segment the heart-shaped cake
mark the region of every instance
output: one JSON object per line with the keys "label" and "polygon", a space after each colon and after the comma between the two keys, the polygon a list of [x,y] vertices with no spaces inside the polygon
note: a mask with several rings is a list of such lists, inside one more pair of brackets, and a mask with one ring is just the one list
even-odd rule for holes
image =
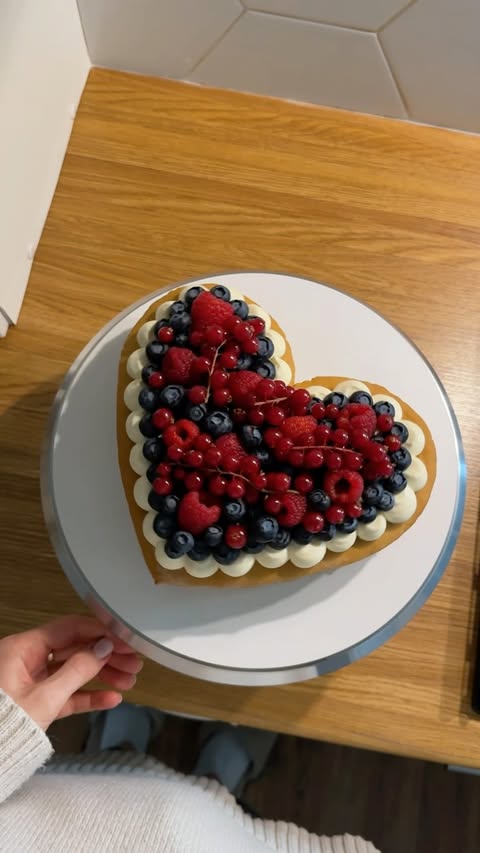
{"label": "heart-shaped cake", "polygon": [[289,343],[274,318],[244,295],[220,285],[178,287],[150,306],[126,338],[120,361],[117,404],[117,432],[120,469],[132,520],[146,563],[156,583],[248,586],[287,580],[359,561],[392,543],[412,525],[425,507],[435,479],[436,451],[427,425],[409,405],[379,385],[343,377],[320,377],[294,385],[294,361]]}

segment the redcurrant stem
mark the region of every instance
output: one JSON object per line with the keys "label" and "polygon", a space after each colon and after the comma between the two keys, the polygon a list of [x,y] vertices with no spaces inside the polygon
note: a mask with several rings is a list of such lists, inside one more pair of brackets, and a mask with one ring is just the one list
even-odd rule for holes
{"label": "redcurrant stem", "polygon": [[330,445],[315,445],[311,446],[295,446],[290,449],[293,450],[315,450],[319,449],[324,450],[331,450],[336,451],[341,453],[348,452],[357,453],[356,449],[350,448],[338,447]]}
{"label": "redcurrant stem", "polygon": [[225,341],[218,346],[213,359],[211,367],[209,372],[209,376],[207,386],[207,390],[205,402],[208,402],[210,394],[211,388],[211,383],[212,377],[215,367],[218,356],[221,349],[224,345]]}
{"label": "redcurrant stem", "polygon": [[270,405],[276,403],[287,401],[289,398],[285,396],[286,397],[280,397],[272,399],[261,401],[259,401],[253,404],[253,406],[265,406]]}

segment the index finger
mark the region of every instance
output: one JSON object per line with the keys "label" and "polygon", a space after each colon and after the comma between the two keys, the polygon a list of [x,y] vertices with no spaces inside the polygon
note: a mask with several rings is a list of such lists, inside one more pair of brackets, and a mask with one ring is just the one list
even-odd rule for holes
{"label": "index finger", "polygon": [[99,621],[93,617],[78,615],[65,616],[25,632],[24,637],[34,644],[38,650],[42,650],[46,654],[53,650],[63,649],[69,646],[88,643],[109,633]]}

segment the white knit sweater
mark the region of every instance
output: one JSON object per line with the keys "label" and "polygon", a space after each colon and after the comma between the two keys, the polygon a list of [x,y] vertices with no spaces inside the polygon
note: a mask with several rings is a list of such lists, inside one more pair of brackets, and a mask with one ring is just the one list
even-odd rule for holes
{"label": "white knit sweater", "polygon": [[128,853],[263,853],[270,850],[286,853],[378,853],[371,844],[353,836],[321,838],[291,824],[253,819],[244,813],[227,790],[214,781],[181,776],[153,759],[140,756],[134,760],[124,755],[104,754],[96,761],[87,756],[69,760],[53,760],[43,771],[37,772],[52,755],[52,747],[46,735],[6,694],[0,691],[0,852],[5,853]]}

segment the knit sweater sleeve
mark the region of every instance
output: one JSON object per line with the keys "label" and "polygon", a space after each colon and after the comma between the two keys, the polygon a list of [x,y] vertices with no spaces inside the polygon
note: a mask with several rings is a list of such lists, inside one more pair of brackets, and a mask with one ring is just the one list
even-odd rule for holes
{"label": "knit sweater sleeve", "polygon": [[0,804],[34,774],[36,770],[44,764],[52,754],[52,747],[46,735],[38,726],[5,692],[0,689]]}

